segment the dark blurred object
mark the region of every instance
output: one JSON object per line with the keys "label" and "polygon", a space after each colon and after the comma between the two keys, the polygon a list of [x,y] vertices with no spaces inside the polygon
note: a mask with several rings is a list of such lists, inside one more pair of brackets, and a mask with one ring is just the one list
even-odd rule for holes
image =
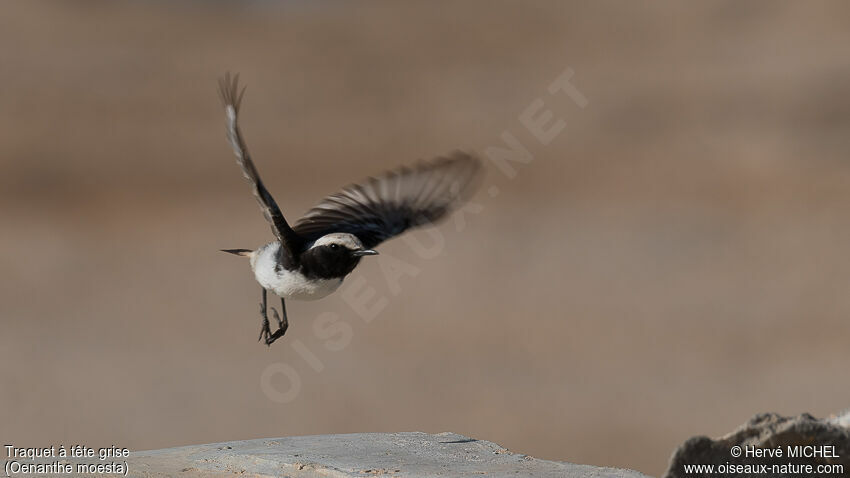
{"label": "dark blurred object", "polygon": [[[707,473],[685,473],[685,465],[709,464],[720,465],[730,464],[780,466],[789,464],[798,465],[843,465],[845,473],[850,471],[850,430],[847,426],[850,421],[850,410],[836,418],[820,420],[808,414],[803,414],[797,417],[783,417],[774,413],[758,414],[733,433],[716,440],[704,436],[692,437],[675,451],[665,478],[689,477],[694,478],[716,476],[719,472]],[[799,457],[789,457],[789,448],[809,446],[824,450],[823,456]],[[747,448],[758,451],[779,450],[782,456],[769,457],[747,456]],[[769,474],[776,477],[802,476],[797,472]],[[765,476],[765,473],[734,473],[738,477]],[[742,450],[739,457],[734,457],[731,451],[736,445]]]}

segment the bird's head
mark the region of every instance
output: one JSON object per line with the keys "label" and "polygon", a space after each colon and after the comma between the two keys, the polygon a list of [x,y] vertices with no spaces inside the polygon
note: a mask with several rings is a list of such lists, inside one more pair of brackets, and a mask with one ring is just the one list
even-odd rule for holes
{"label": "bird's head", "polygon": [[306,271],[320,278],[326,279],[343,277],[352,271],[363,256],[379,254],[378,252],[364,247],[362,243],[355,235],[347,233],[332,233],[323,236],[314,242],[301,256],[301,262],[304,266]]}

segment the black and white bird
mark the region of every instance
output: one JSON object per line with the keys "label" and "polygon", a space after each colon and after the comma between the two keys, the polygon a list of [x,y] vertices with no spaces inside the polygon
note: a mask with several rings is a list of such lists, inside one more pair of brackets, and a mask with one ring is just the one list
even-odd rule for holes
{"label": "black and white bird", "polygon": [[[327,197],[309,211],[291,227],[285,219],[275,201],[264,185],[250,156],[238,125],[240,106],[245,90],[238,87],[238,76],[227,75],[219,80],[220,94],[225,107],[228,139],[266,219],[270,224],[276,240],[256,249],[228,249],[222,251],[248,258],[256,280],[262,287],[261,317],[262,325],[259,339],[269,345],[285,334],[288,327],[285,299],[312,300],[323,298],[335,291],[364,256],[376,255],[375,246],[411,228],[430,224],[445,217],[472,195],[477,187],[483,169],[480,161],[472,155],[460,152],[396,169],[347,187]],[[281,297],[282,318],[272,307],[279,328],[271,332],[267,312],[267,294],[268,290]]]}

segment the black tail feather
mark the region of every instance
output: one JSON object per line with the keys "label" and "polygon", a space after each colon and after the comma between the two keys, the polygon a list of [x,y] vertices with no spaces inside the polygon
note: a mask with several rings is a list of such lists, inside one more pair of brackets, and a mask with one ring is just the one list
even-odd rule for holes
{"label": "black tail feather", "polygon": [[246,257],[250,256],[253,251],[248,249],[223,249],[220,251],[240,256]]}

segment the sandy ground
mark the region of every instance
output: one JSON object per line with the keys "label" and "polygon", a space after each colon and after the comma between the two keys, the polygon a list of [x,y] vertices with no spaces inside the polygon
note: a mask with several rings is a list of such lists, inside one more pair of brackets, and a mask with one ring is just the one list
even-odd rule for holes
{"label": "sandy ground", "polygon": [[[607,2],[466,2],[455,4],[246,2],[235,8],[207,2],[87,3],[19,2],[5,5],[0,20],[0,325],[0,441],[18,446],[75,445],[141,449],[285,435],[416,430],[451,431],[488,440],[537,457],[661,473],[674,447],[693,434],[721,435],[758,412],[828,414],[850,405],[849,293],[850,115],[850,7],[846,3],[708,2],[702,4]],[[266,181],[291,220],[338,186],[402,163],[452,150],[503,147],[507,131],[534,156],[510,179],[492,164],[474,214],[414,237],[421,245],[399,239],[381,246],[382,260],[367,260],[348,281],[350,297],[374,289],[368,304],[382,306],[368,322],[342,293],[320,302],[289,304],[290,332],[270,349],[257,343],[259,291],[245,263],[216,249],[259,246],[271,237],[225,142],[215,79],[226,70],[240,71],[247,86],[244,131]],[[538,98],[566,126],[545,146],[524,128],[520,116]],[[573,83],[589,102],[584,108],[548,86],[569,67]]]}

